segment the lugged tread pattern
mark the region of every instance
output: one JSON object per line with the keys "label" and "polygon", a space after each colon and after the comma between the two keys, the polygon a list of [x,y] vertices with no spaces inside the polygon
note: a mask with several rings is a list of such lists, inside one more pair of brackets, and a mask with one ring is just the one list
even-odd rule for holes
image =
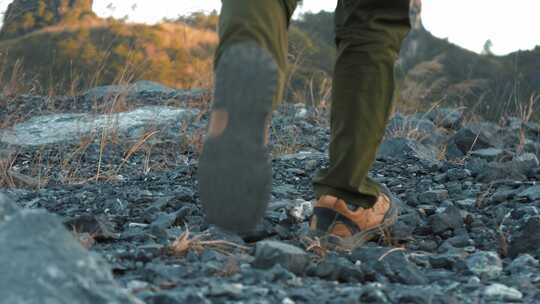
{"label": "lugged tread pattern", "polygon": [[278,81],[278,67],[270,54],[253,43],[242,43],[232,46],[223,53],[216,71],[213,110],[225,110],[229,115],[227,127],[221,135],[206,139],[200,160],[198,176],[201,201],[209,223],[217,225],[225,229],[239,233],[246,233],[253,229],[263,216],[270,198],[272,179],[272,170],[268,150],[264,143],[264,137],[266,121],[272,110],[272,101],[276,93]]}

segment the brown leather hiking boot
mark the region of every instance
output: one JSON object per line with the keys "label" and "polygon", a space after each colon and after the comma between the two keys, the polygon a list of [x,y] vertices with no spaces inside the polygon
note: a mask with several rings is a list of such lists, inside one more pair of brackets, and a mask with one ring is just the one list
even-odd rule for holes
{"label": "brown leather hiking boot", "polygon": [[348,205],[345,201],[332,196],[322,196],[314,206],[314,213],[310,222],[310,229],[317,234],[324,238],[331,237],[337,237],[338,245],[347,249],[358,247],[365,243],[379,236],[384,236],[386,230],[396,222],[398,215],[398,208],[388,195],[381,193],[378,198],[373,207],[368,209]]}

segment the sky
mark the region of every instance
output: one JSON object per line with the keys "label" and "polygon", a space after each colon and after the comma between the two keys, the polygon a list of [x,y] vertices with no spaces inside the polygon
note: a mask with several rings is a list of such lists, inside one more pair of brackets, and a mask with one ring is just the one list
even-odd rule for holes
{"label": "sky", "polygon": [[[422,15],[425,27],[439,38],[447,38],[452,42],[473,51],[480,52],[488,38],[493,42],[492,51],[496,54],[503,55],[521,49],[530,49],[540,44],[540,35],[538,31],[540,27],[540,19],[537,15],[540,11],[540,0],[423,0],[423,11]],[[166,17],[173,18],[179,15],[197,11],[206,11],[219,10],[222,0],[94,0],[94,11],[101,16],[113,16],[121,18],[128,15],[130,20],[137,22],[155,23]],[[304,0],[304,4],[296,11],[296,16],[307,11],[317,12],[321,10],[331,11],[335,8],[337,0]],[[0,0],[0,12],[3,12],[11,0]]]}

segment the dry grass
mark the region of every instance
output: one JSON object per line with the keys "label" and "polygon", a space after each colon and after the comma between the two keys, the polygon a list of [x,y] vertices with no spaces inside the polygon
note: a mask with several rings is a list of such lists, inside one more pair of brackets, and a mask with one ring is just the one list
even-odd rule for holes
{"label": "dry grass", "polygon": [[[9,73],[6,69],[7,63],[7,54],[0,53],[0,129],[6,129],[23,120],[25,115],[24,113],[9,114],[8,108],[17,107],[19,106],[13,103],[13,99],[18,95],[24,93],[26,89],[23,84],[24,84],[22,70],[22,61],[17,61]],[[4,77],[9,74],[9,77],[5,78]],[[2,113],[4,111],[7,113]]]}
{"label": "dry grass", "polygon": [[320,239],[317,237],[313,238],[305,237],[301,239],[302,244],[304,245],[305,249],[307,252],[311,252],[318,256],[318,257],[322,259],[323,258],[328,254],[329,249],[322,244]]}
{"label": "dry grass", "polygon": [[244,252],[249,250],[250,248],[227,241],[221,240],[210,240],[210,233],[206,232],[196,235],[192,235],[188,227],[186,227],[185,231],[173,242],[169,248],[172,254],[178,256],[185,256],[189,251],[193,251],[200,253],[206,249],[211,249],[226,255],[231,255],[236,250],[244,251]]}
{"label": "dry grass", "polygon": [[[532,94],[529,99],[528,103],[524,104],[520,103],[517,110],[518,116],[525,124],[529,122],[533,117],[536,113],[537,116],[538,110],[538,102],[540,99],[540,95]],[[525,148],[526,140],[526,131],[523,124],[519,131],[519,142],[516,148],[517,154],[521,154]]]}
{"label": "dry grass", "polygon": [[67,154],[67,156],[62,160],[61,171],[63,174],[63,182],[67,184],[73,184],[78,182],[74,181],[77,179],[76,176],[79,170],[83,164],[83,157],[88,149],[95,139],[95,134],[91,134],[93,135],[82,137],[80,138],[78,147],[72,152]]}
{"label": "dry grass", "polygon": [[14,165],[16,161],[17,157],[14,153],[10,153],[7,155],[2,156],[0,153],[0,187],[4,187],[11,188],[16,186],[15,181],[11,173]]}
{"label": "dry grass", "polygon": [[[32,176],[20,173],[16,170],[15,165],[18,159],[18,153],[11,152],[3,155],[0,154],[0,187],[12,188],[19,187],[24,187],[34,189],[39,189],[44,186],[48,183],[48,179],[41,175],[41,171],[35,172]],[[38,155],[35,162],[42,162],[42,158]]]}
{"label": "dry grass", "polygon": [[[66,184],[81,184],[93,181],[113,181],[121,170],[128,166],[133,167],[129,162],[133,155],[143,153],[142,172],[147,174],[156,167],[170,168],[170,163],[164,165],[164,161],[155,162],[153,156],[156,152],[151,139],[156,136],[158,131],[149,129],[144,135],[129,147],[120,142],[117,129],[117,122],[112,114],[132,110],[128,100],[128,89],[122,92],[114,92],[104,98],[109,101],[104,103],[100,100],[92,100],[92,114],[107,114],[112,118],[98,132],[81,138],[71,151],[51,152],[47,156],[41,151],[34,153],[31,160],[25,159],[24,172],[30,175],[19,174],[12,169],[19,158],[2,159],[0,165],[0,186],[41,188],[48,183],[52,169],[60,167],[59,182]],[[28,83],[28,75],[24,75],[23,61],[7,64],[8,56],[0,53],[0,119],[0,129],[5,129],[27,119],[27,115],[9,103],[22,94],[34,93],[33,86],[42,87],[39,83]],[[158,26],[163,33],[164,45],[181,45],[186,48],[204,52],[217,44],[217,33],[196,29],[186,25],[174,23],[163,23]],[[83,90],[97,86],[106,67],[111,50],[106,50],[108,55],[103,57],[91,77],[83,77],[76,71],[70,71],[69,76],[71,83],[67,90],[61,91],[52,86],[45,90],[49,95],[47,109],[55,113],[54,100],[56,95],[67,96],[80,95]],[[209,90],[213,87],[213,73],[212,60],[194,60],[191,72],[194,76],[193,80],[197,87]],[[180,154],[184,151],[201,151],[205,131],[187,132],[187,123],[185,129],[179,136],[179,146],[170,149],[176,154]],[[129,87],[146,63],[146,61],[138,65],[126,64],[121,72],[111,85],[124,86]],[[185,106],[201,108],[199,120],[207,113],[211,98],[209,93],[203,98],[197,98],[190,101]],[[117,163],[106,163],[105,153],[110,149],[125,151],[122,160]],[[90,147],[97,143],[99,147],[97,164],[86,161]],[[78,27],[68,28],[61,26],[29,34],[39,36],[41,32],[54,31],[78,30]],[[95,25],[87,24],[82,27],[102,27],[107,24],[100,23]],[[95,174],[89,178],[88,173],[93,171],[89,166],[94,166]],[[79,83],[82,78],[91,80],[85,84]],[[10,104],[10,111],[2,113]],[[165,151],[164,154],[173,154]]]}
{"label": "dry grass", "polygon": [[421,141],[429,137],[429,135],[419,129],[418,125],[416,125],[412,123],[407,123],[402,125],[397,128],[394,128],[388,132],[387,137],[388,138],[405,138],[417,141]]}
{"label": "dry grass", "polygon": [[[160,132],[158,131],[149,131],[144,134],[126,153],[121,164],[120,164],[116,170],[116,175],[121,170],[126,163],[131,157],[134,154],[141,149],[146,142],[152,137],[158,133]],[[148,172],[149,170],[148,164],[149,163],[145,162],[145,167],[144,172]]]}
{"label": "dry grass", "polygon": [[491,184],[488,184],[485,190],[478,194],[476,200],[475,204],[476,208],[480,209],[484,207],[486,202],[491,195],[492,195],[492,191],[494,187],[494,183],[489,183]]}
{"label": "dry grass", "polygon": [[498,224],[497,230],[499,237],[499,254],[504,258],[508,256],[509,250],[509,244],[508,240],[509,236],[509,232],[505,232],[504,225],[505,221],[510,217],[511,213],[512,212],[508,212],[504,217],[499,225]]}
{"label": "dry grass", "polygon": [[401,252],[406,251],[406,249],[401,247],[396,247],[398,248],[393,248],[384,253],[381,257],[378,258],[379,263],[380,262],[383,261],[386,257],[395,252]]}
{"label": "dry grass", "polygon": [[7,56],[4,56],[2,64],[3,68],[0,68],[0,81],[1,89],[0,93],[7,97],[12,97],[23,92],[24,89],[22,84],[25,83],[20,81],[24,76],[22,70],[22,60],[18,60],[15,62],[11,71],[9,79],[3,79],[3,75],[7,74],[5,70],[5,66],[7,66],[7,62],[4,61],[7,60]]}
{"label": "dry grass", "polygon": [[539,113],[537,111],[538,107],[537,104],[539,100],[540,102],[540,95],[536,94],[532,94],[529,98],[528,102],[525,104],[522,103],[518,104],[518,108],[517,111],[519,116],[521,120],[525,123],[529,122],[535,113]]}
{"label": "dry grass", "polygon": [[296,90],[292,92],[293,100],[297,102],[305,104],[306,106],[317,107],[322,103],[329,104],[331,100],[332,92],[332,80],[329,78],[316,79],[312,77],[303,90]]}

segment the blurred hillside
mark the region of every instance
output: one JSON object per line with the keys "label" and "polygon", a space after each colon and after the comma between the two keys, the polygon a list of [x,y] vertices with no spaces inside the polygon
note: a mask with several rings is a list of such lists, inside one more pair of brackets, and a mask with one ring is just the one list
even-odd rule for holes
{"label": "blurred hillside", "polygon": [[490,50],[490,40],[486,41],[483,53],[477,54],[450,43],[446,40],[437,38],[430,34],[424,27],[420,16],[421,8],[420,0],[415,0],[411,16],[413,29],[404,44],[400,57],[398,72],[400,76],[400,95],[401,103],[415,108],[420,107],[428,107],[434,103],[450,106],[462,106],[468,108],[469,112],[480,113],[485,117],[495,119],[508,115],[517,113],[523,116],[527,113],[537,115],[538,111],[536,104],[540,97],[540,46],[530,51],[518,51],[505,56],[494,56]]}
{"label": "blurred hillside", "polygon": [[[212,55],[218,39],[215,31],[218,20],[217,14],[195,14],[164,22],[154,26],[127,23],[121,20],[103,19],[97,17],[91,12],[92,0],[15,0],[6,13],[4,26],[0,33],[0,83],[16,76],[23,78],[27,88],[39,92],[72,93],[97,85],[133,81],[143,79],[156,81],[174,87],[210,87],[212,80]],[[540,89],[540,46],[531,51],[521,51],[502,57],[491,55],[488,42],[483,55],[476,54],[433,36],[424,28],[420,17],[421,5],[419,0],[413,0],[411,15],[413,29],[404,44],[396,70],[399,82],[399,106],[405,111],[426,110],[434,104],[457,107],[466,107],[487,117],[497,119],[509,113],[533,112],[536,108],[528,106],[538,100]],[[332,13],[322,12],[315,14],[306,14],[299,20],[294,21],[290,30],[290,56],[288,101],[315,104],[329,101],[332,69],[335,56]]]}
{"label": "blurred hillside", "polygon": [[212,31],[200,27],[196,28],[179,21],[162,23],[154,26],[128,23],[121,20],[101,19],[84,9],[92,4],[91,0],[71,1],[18,0],[10,4],[0,36],[0,71],[4,80],[11,78],[15,74],[23,79],[28,88],[43,93],[52,91],[60,94],[81,90],[98,85],[146,79],[157,81],[173,87],[196,87],[208,85],[211,78],[211,60],[214,48],[217,43],[217,35]]}
{"label": "blurred hillside", "polygon": [[[504,56],[496,56],[490,53],[488,41],[482,55],[466,50],[443,39],[436,38],[423,27],[421,16],[421,1],[414,0],[411,12],[412,30],[404,43],[396,69],[398,80],[398,106],[404,111],[426,110],[435,105],[469,108],[471,113],[478,113],[487,118],[498,119],[506,115],[539,115],[538,100],[540,100],[540,46],[530,51],[520,51]],[[291,29],[291,56],[293,64],[299,62],[292,80],[293,93],[303,86],[307,96],[312,94],[311,87],[313,83],[324,85],[332,72],[332,63],[336,55],[333,43],[333,13],[321,12],[317,14],[308,14],[303,16],[302,20],[295,21]]]}

